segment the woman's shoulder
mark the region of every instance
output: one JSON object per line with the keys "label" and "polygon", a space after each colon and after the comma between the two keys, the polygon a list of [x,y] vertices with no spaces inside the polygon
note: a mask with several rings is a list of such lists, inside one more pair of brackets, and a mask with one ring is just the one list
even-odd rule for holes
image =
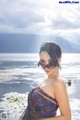
{"label": "woman's shoulder", "polygon": [[54,87],[55,88],[61,88],[59,87],[63,88],[66,88],[65,81],[63,79],[59,79],[55,82]]}

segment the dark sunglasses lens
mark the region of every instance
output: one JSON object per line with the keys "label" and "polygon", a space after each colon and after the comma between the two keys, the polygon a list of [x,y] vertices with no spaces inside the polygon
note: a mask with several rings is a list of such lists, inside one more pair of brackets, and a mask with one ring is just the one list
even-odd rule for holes
{"label": "dark sunglasses lens", "polygon": [[40,64],[42,68],[45,68],[46,67],[45,64],[42,63]]}
{"label": "dark sunglasses lens", "polygon": [[52,61],[50,62],[46,65],[43,63],[39,62],[38,65],[39,66],[41,66],[43,68],[47,68],[45,67],[50,68],[51,68],[55,67],[54,63]]}
{"label": "dark sunglasses lens", "polygon": [[53,62],[51,62],[53,61],[49,62],[48,67],[54,67],[55,66]]}

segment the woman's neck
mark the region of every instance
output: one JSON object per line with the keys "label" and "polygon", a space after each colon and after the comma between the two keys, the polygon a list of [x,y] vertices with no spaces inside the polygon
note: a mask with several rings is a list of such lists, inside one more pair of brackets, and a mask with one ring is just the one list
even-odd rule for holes
{"label": "woman's neck", "polygon": [[58,78],[58,76],[53,76],[55,77],[48,76],[48,79],[51,80],[57,80]]}

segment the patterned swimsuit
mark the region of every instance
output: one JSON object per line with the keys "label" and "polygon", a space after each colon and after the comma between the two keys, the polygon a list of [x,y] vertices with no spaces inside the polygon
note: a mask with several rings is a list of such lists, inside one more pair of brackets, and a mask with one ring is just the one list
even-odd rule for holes
{"label": "patterned swimsuit", "polygon": [[40,120],[38,119],[44,118],[55,117],[56,115],[56,114],[58,107],[59,107],[57,102],[55,98],[54,100],[54,98],[50,96],[46,93],[39,87],[38,87],[34,89],[29,92],[28,99],[28,104],[30,112],[31,120]]}

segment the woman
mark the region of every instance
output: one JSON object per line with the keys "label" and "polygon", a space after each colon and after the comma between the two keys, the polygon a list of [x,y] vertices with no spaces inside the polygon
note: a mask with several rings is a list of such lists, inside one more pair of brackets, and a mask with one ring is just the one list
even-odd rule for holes
{"label": "woman", "polygon": [[[52,42],[46,42],[41,45],[40,52],[39,51],[40,60],[38,64],[38,66],[41,66],[43,70],[44,70],[47,75],[47,77],[40,86],[37,87],[30,91],[28,97],[28,107],[26,108],[29,108],[29,115],[31,120],[71,120],[71,114],[69,102],[67,93],[65,84],[63,80],[59,78],[59,69],[61,68],[60,66],[62,51],[61,53],[61,48],[56,44]],[[56,114],[58,107],[60,110],[60,115],[58,116],[56,116]],[[26,116],[26,111],[25,114],[24,116]]]}

